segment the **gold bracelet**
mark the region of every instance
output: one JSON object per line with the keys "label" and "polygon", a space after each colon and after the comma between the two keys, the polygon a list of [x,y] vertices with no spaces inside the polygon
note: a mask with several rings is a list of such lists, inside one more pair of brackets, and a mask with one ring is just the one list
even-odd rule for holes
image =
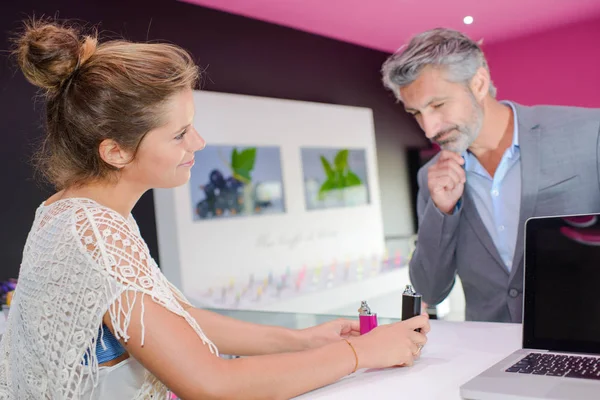
{"label": "gold bracelet", "polygon": [[356,352],[353,346],[350,341],[344,338],[342,339],[349,345],[353,352],[355,357],[355,365],[354,369],[351,374],[356,372],[358,367],[358,357]]}

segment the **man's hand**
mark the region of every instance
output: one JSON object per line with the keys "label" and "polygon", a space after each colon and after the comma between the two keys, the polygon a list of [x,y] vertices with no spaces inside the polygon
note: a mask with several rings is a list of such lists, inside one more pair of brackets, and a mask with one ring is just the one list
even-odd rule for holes
{"label": "man's hand", "polygon": [[432,200],[438,209],[447,214],[451,214],[458,201],[463,193],[466,180],[466,175],[462,166],[465,160],[459,155],[450,151],[442,150],[438,161],[428,169],[428,185]]}

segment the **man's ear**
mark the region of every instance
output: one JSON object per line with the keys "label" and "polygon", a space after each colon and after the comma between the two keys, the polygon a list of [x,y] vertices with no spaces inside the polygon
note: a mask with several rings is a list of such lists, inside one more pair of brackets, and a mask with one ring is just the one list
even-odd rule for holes
{"label": "man's ear", "polygon": [[490,80],[490,76],[488,71],[485,67],[480,67],[470,82],[470,87],[471,91],[477,100],[481,102],[489,92]]}
{"label": "man's ear", "polygon": [[118,143],[112,139],[105,139],[100,143],[99,148],[99,153],[102,160],[108,164],[120,169],[127,165],[131,160],[131,156],[128,151],[124,151]]}

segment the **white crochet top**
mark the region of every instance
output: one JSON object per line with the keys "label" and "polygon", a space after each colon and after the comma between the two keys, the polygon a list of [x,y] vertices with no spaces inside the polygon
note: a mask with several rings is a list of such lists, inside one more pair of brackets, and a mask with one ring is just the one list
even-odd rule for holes
{"label": "white crochet top", "polygon": [[[108,310],[115,336],[126,341],[130,338],[127,333],[135,301],[142,301],[146,296],[186,320],[214,355],[219,355],[215,345],[206,337],[197,323],[181,305],[190,303],[163,275],[152,258],[133,218],[128,219],[90,199],[68,198],[38,208],[26,242],[17,288],[11,305],[5,333],[0,344],[0,399],[78,399],[98,386],[98,364],[95,352],[97,336],[104,315]],[[145,370],[145,377],[133,399],[166,399],[169,390],[149,372]],[[134,292],[133,302],[124,300],[121,296],[126,291]],[[144,341],[144,308],[142,304],[142,346]]]}

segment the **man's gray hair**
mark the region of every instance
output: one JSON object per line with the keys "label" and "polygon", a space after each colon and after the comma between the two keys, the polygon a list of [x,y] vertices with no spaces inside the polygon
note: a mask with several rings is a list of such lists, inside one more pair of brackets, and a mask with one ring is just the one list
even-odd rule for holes
{"label": "man's gray hair", "polygon": [[[437,28],[425,32],[413,37],[406,48],[401,48],[386,60],[382,66],[383,84],[395,94],[397,98],[401,100],[399,90],[415,81],[424,67],[429,65],[443,68],[447,71],[449,81],[468,84],[480,67],[484,67],[489,73],[489,67],[479,44],[460,32],[454,30],[442,28]],[[492,97],[496,97],[496,89],[490,79],[489,93]]]}

